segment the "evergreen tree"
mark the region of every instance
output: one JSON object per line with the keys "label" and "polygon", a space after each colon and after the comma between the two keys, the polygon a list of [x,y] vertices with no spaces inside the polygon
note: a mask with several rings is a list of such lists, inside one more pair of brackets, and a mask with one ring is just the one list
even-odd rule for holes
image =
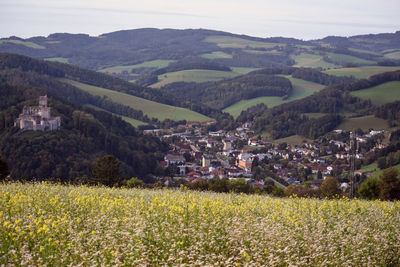
{"label": "evergreen tree", "polygon": [[381,176],[380,177],[381,180],[380,185],[380,193],[379,195],[381,200],[393,200],[400,199],[400,180],[398,176],[398,171],[394,168],[389,168],[385,170],[384,170]]}
{"label": "evergreen tree", "polygon": [[93,168],[92,173],[95,182],[108,186],[112,186],[117,185],[120,179],[120,167],[121,163],[114,157],[110,155],[107,155],[97,161],[97,165]]}

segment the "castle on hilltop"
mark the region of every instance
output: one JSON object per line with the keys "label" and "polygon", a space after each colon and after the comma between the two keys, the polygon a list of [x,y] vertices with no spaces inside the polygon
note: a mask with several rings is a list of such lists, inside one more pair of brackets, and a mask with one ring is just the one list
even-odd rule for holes
{"label": "castle on hilltop", "polygon": [[56,130],[60,128],[61,124],[61,120],[60,117],[52,117],[50,111],[50,107],[47,106],[47,95],[43,96],[39,96],[39,106],[24,106],[23,111],[15,121],[14,126],[18,127],[23,130],[44,131]]}

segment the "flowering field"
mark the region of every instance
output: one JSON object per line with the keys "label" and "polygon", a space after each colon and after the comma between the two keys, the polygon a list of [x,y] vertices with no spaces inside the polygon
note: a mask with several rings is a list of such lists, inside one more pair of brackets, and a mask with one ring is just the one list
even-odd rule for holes
{"label": "flowering field", "polygon": [[160,265],[164,264],[211,265],[257,265],[282,266],[293,265],[338,266],[364,265],[375,266],[400,266],[400,202],[391,202],[348,200],[277,199],[265,196],[206,193],[178,190],[141,190],[67,186],[43,184],[12,184],[0,184],[0,265],[85,265]]}

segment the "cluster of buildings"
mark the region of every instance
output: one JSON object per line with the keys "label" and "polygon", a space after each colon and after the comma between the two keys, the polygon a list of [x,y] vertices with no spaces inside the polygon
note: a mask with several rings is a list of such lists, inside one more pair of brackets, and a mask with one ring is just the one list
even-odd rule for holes
{"label": "cluster of buildings", "polygon": [[[161,165],[172,170],[172,179],[190,183],[201,181],[206,181],[215,177],[233,179],[243,177],[251,181],[256,185],[263,186],[264,180],[256,177],[254,167],[263,166],[262,172],[269,178],[283,185],[298,184],[308,181],[314,186],[319,186],[326,177],[351,170],[350,159],[350,143],[343,140],[344,132],[340,131],[332,133],[332,137],[323,143],[309,142],[303,141],[303,143],[295,146],[278,144],[263,141],[259,138],[253,138],[254,134],[250,129],[251,124],[246,124],[232,131],[205,132],[199,128],[181,128],[179,132],[160,134],[163,139],[172,138],[171,149],[165,156]],[[357,136],[357,142],[366,142],[373,137],[383,133],[382,131],[372,131],[365,135]],[[367,152],[357,147],[358,151],[355,155],[357,159],[362,159]],[[385,145],[378,143],[372,149],[380,148]],[[369,175],[369,173],[359,171],[355,174]],[[170,180],[171,176],[163,179]]]}

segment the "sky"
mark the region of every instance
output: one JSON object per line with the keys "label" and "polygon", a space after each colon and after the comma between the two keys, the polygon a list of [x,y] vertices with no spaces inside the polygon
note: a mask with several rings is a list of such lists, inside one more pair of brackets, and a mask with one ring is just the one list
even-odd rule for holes
{"label": "sky", "polygon": [[400,29],[400,0],[250,0],[97,0],[0,0],[0,38],[14,36],[25,38],[36,36],[47,36],[52,33],[60,32],[77,33],[85,33],[94,36],[119,30],[142,28],[207,29],[220,30],[234,33],[260,37],[274,37],[279,36],[296,38],[306,40],[322,38],[330,35],[345,36],[373,33],[392,33]]}

